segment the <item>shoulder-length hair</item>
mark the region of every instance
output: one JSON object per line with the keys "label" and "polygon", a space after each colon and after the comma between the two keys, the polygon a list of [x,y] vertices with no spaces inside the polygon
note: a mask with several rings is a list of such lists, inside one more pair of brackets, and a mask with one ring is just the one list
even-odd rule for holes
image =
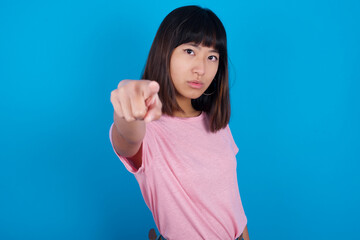
{"label": "shoulder-length hair", "polygon": [[182,111],[176,100],[176,92],[170,76],[170,60],[173,50],[178,46],[185,43],[193,43],[215,48],[219,53],[219,63],[217,72],[214,79],[205,93],[198,98],[191,101],[195,110],[206,112],[208,116],[210,131],[215,132],[227,126],[230,118],[230,103],[228,77],[228,67],[227,44],[225,28],[220,20],[211,10],[195,6],[186,6],[175,9],[167,15],[161,24],[157,32],[151,47],[142,78],[143,79],[154,80],[159,83],[160,89],[158,94],[163,106],[162,112],[172,117],[175,111]]}

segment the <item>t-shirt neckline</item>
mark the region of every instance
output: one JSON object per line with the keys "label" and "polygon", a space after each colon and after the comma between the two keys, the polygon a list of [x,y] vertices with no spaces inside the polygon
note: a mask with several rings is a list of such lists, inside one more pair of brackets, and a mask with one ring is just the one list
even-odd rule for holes
{"label": "t-shirt neckline", "polygon": [[205,114],[205,113],[203,110],[198,116],[192,117],[181,117],[173,116],[165,115],[165,113],[162,117],[170,118],[175,120],[182,121],[195,121],[202,120],[204,118]]}

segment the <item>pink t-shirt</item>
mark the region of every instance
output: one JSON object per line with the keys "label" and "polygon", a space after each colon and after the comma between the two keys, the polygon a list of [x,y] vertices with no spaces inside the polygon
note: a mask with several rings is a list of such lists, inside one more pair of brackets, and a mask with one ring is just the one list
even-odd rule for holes
{"label": "pink t-shirt", "polygon": [[215,240],[222,240],[235,239],[241,235],[247,222],[241,201],[238,186],[236,168],[237,164],[235,156],[238,150],[230,131],[229,126],[214,133],[209,132],[207,115],[203,113],[199,117],[187,118],[170,117],[163,115],[159,120],[147,123],[145,136],[143,142],[142,165],[138,170],[124,157],[118,155],[128,171],[133,173],[139,184],[144,199],[153,216],[159,232],[168,240],[198,239]]}

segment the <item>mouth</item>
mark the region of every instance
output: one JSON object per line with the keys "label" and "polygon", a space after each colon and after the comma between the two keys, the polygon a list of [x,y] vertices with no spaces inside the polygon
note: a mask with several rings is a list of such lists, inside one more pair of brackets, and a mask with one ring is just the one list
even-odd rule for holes
{"label": "mouth", "polygon": [[187,81],[188,85],[192,88],[198,89],[202,88],[204,84],[202,82],[194,80],[195,81]]}

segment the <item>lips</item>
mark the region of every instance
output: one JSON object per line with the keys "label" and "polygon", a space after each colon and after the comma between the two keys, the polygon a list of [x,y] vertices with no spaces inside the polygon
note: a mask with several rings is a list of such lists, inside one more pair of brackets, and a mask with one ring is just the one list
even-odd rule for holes
{"label": "lips", "polygon": [[202,88],[204,84],[202,82],[194,80],[195,81],[189,81],[187,82],[190,87],[193,88],[198,89]]}

